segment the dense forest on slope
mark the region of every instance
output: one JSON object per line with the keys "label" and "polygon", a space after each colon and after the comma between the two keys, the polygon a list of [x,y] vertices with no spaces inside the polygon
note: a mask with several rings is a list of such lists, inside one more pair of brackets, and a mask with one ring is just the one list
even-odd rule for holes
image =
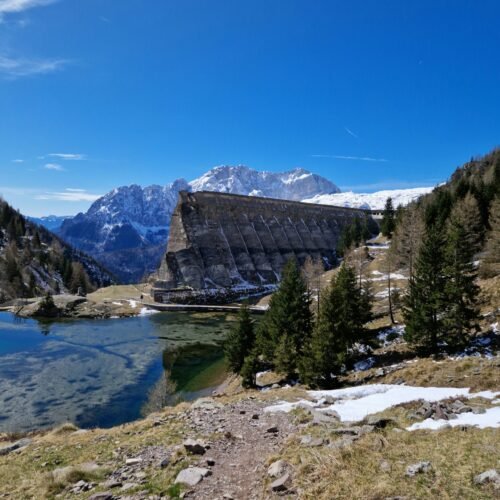
{"label": "dense forest on slope", "polygon": [[16,298],[25,298],[48,294],[89,292],[99,287],[109,285],[114,281],[110,273],[88,256],[72,248],[46,229],[29,221],[0,198],[0,303]]}
{"label": "dense forest on slope", "polygon": [[480,262],[479,275],[483,277],[491,277],[500,274],[500,147],[484,156],[472,159],[454,172],[448,181],[406,208],[397,210],[392,244],[397,264],[408,267],[411,275],[424,232],[431,227],[438,231],[444,232],[453,219],[461,219],[467,222],[468,230],[472,239],[470,243],[474,248]]}

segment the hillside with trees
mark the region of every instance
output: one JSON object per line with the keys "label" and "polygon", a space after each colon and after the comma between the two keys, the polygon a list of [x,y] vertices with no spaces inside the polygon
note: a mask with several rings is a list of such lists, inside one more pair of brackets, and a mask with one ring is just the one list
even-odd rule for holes
{"label": "hillside with trees", "polygon": [[0,198],[0,303],[17,298],[25,298],[64,293],[88,293],[99,287],[110,285],[115,281],[110,273],[88,256],[81,252],[75,250],[46,229],[29,221]]}

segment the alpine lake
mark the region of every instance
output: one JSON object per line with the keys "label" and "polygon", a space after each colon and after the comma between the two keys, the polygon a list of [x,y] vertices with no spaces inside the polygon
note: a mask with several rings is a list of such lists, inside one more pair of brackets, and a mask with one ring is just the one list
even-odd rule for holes
{"label": "alpine lake", "polygon": [[226,334],[236,319],[235,315],[223,314],[167,312],[128,318],[96,320],[66,320],[50,322],[19,318],[10,313],[0,312],[0,432],[21,432],[53,427],[69,421],[82,428],[109,427],[134,420],[163,406],[208,395],[224,380],[226,373],[222,344]]}

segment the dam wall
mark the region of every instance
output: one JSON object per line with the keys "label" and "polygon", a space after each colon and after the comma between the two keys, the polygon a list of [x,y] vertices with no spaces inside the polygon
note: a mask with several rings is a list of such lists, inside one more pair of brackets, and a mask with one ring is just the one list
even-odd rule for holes
{"label": "dam wall", "polygon": [[196,289],[261,286],[279,282],[282,268],[289,259],[297,259],[301,265],[308,256],[323,263],[325,270],[336,264],[336,248],[343,227],[351,223],[356,216],[362,218],[370,217],[369,212],[357,209],[319,205],[283,200],[210,192],[180,192],[178,203],[172,216],[167,250],[159,271],[158,288],[169,289],[188,287]]}

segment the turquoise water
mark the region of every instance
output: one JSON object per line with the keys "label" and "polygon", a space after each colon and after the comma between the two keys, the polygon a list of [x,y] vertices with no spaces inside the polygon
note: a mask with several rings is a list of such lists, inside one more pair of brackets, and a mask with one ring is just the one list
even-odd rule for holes
{"label": "turquoise water", "polygon": [[223,369],[221,343],[231,323],[231,317],[182,313],[161,313],[148,316],[117,319],[61,321],[50,323],[19,319],[9,313],[0,313],[0,432],[25,431],[53,426],[65,422],[72,422],[81,427],[106,427],[138,419],[145,410],[158,405],[158,401],[171,402],[179,398],[190,399],[210,392],[223,376]]}

